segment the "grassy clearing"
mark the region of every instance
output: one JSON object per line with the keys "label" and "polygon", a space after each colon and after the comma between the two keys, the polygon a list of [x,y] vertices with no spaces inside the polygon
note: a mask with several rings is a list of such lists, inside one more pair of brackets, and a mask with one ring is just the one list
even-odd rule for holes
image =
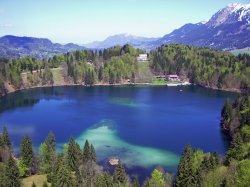
{"label": "grassy clearing", "polygon": [[[33,182],[35,183],[37,187],[42,187],[44,182],[47,182],[47,178],[46,175],[34,175],[23,179],[22,181],[22,185],[20,186],[25,187],[31,187]],[[48,185],[49,186],[50,186],[49,182]]]}
{"label": "grassy clearing", "polygon": [[51,71],[53,75],[54,84],[57,85],[62,85],[64,83],[64,79],[63,75],[62,70],[61,68],[55,68],[51,69]]}
{"label": "grassy clearing", "polygon": [[136,76],[136,83],[151,83],[153,78],[153,74],[150,69],[149,64],[149,62],[141,62],[139,63],[138,64],[138,72]]}
{"label": "grassy clearing", "polygon": [[167,83],[168,82],[164,79],[153,78],[155,79],[152,80],[152,84],[155,85],[166,85]]}

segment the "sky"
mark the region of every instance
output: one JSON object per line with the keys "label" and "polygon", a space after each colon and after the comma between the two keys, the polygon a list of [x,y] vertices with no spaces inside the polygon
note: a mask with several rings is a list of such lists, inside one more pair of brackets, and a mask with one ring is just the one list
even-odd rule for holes
{"label": "sky", "polygon": [[[229,4],[237,2],[232,0],[143,0],[0,0],[0,36],[8,35],[25,36],[29,36],[43,38],[50,38],[53,42],[64,43],[69,43],[71,42],[80,44],[102,40],[109,36],[117,34],[128,33],[133,35],[149,37],[161,37],[165,35],[187,23],[197,23],[201,21],[209,20],[212,15]],[[250,0],[238,0],[239,3],[250,3]]]}

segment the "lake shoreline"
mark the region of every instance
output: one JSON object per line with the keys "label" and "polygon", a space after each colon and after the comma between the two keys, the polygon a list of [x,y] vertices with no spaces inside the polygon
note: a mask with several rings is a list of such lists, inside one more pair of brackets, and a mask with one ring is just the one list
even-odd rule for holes
{"label": "lake shoreline", "polygon": [[210,89],[214,90],[230,92],[237,93],[245,93],[241,91],[241,90],[233,88],[231,89],[220,89],[216,87],[212,87],[199,84],[188,83],[188,84],[181,83],[175,84],[168,84],[162,85],[162,84],[146,83],[118,83],[114,84],[102,83],[98,83],[91,85],[78,84],[70,83],[64,83],[66,84],[44,85],[32,86],[24,87],[17,89],[8,90],[0,95],[0,97],[3,97],[11,93],[14,93],[18,91],[33,89],[38,88],[47,88],[51,87],[70,86],[79,86],[88,87],[107,86],[131,86],[135,85],[140,86],[161,86],[172,87],[185,86],[196,85],[201,87]]}

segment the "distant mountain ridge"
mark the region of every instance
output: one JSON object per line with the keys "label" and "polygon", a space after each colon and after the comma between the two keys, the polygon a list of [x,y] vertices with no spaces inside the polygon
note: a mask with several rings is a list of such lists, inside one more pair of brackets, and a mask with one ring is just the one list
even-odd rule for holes
{"label": "distant mountain ridge", "polygon": [[102,49],[112,47],[112,46],[129,44],[135,47],[149,50],[154,49],[162,45],[166,45],[176,43],[181,43],[187,45],[213,48],[213,49],[229,51],[233,50],[246,48],[250,47],[250,3],[246,4],[234,3],[235,4],[230,4],[213,15],[209,21],[195,24],[189,23],[160,38],[149,38],[124,34],[120,34],[109,37],[103,41],[93,42],[82,46],[71,43],[64,45],[56,43],[52,43],[49,39],[42,38],[24,37],[13,36],[9,35],[0,37],[0,58],[13,58],[26,57],[47,58],[57,54],[69,52],[75,50],[82,50],[87,48],[96,49]]}
{"label": "distant mountain ridge", "polygon": [[200,22],[195,24],[189,23],[160,38],[153,38],[135,37],[131,35],[124,35],[126,34],[112,36],[108,38],[101,42],[95,42],[85,45],[86,47],[95,48],[105,48],[110,47],[116,45],[120,45],[129,44],[135,47],[141,48],[149,50],[153,49],[161,45],[176,43],[180,43],[188,45],[204,47],[208,47],[219,50],[223,50],[227,51],[249,47],[250,47],[250,4],[233,3],[222,9],[213,15],[208,22]]}
{"label": "distant mountain ridge", "polygon": [[231,50],[245,48],[250,46],[250,4],[243,4],[235,3],[231,4],[214,14],[208,22],[202,23],[202,22],[195,24],[190,23],[185,25],[180,28],[175,30],[171,33],[164,36],[158,40],[148,44],[148,46],[143,47],[150,49],[154,48],[163,44],[180,43],[195,46],[208,47],[220,50]]}
{"label": "distant mountain ridge", "polygon": [[25,37],[21,37],[9,35],[5,35],[7,36],[0,37],[0,56],[2,59],[5,58],[13,58],[26,57],[47,58],[57,54],[64,53],[75,50],[87,49],[85,47],[81,46],[71,43],[64,45],[56,43],[52,43],[49,39],[43,38]]}
{"label": "distant mountain ridge", "polygon": [[96,41],[91,43],[85,44],[83,45],[88,48],[100,49],[112,47],[118,45],[122,46],[126,44],[132,45],[132,46],[140,48],[144,46],[146,43],[155,41],[159,39],[160,38],[150,38],[138,36],[134,36],[129,34],[120,34],[116,35],[110,36],[103,41]]}

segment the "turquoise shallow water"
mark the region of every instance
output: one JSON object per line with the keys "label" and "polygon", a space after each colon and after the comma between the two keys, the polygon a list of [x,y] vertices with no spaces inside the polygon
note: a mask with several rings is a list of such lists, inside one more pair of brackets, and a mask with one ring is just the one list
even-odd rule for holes
{"label": "turquoise shallow water", "polygon": [[67,140],[73,135],[80,145],[87,139],[95,146],[97,153],[99,163],[105,167],[112,170],[107,164],[107,160],[111,157],[120,157],[130,174],[139,173],[143,176],[148,175],[152,168],[158,165],[171,172],[175,171],[182,151],[185,145],[189,143],[195,148],[200,148],[206,151],[218,151],[221,155],[227,148],[228,144],[220,130],[219,124],[221,108],[226,98],[235,98],[236,94],[225,92],[206,89],[194,86],[180,87],[131,87],[127,86],[113,87],[88,87],[74,86],[70,87],[40,88],[29,90],[16,92],[0,99],[0,127],[7,126],[11,136],[14,147],[18,148],[21,136],[27,134],[31,136],[36,149],[44,139],[51,129],[55,134],[59,150]]}

